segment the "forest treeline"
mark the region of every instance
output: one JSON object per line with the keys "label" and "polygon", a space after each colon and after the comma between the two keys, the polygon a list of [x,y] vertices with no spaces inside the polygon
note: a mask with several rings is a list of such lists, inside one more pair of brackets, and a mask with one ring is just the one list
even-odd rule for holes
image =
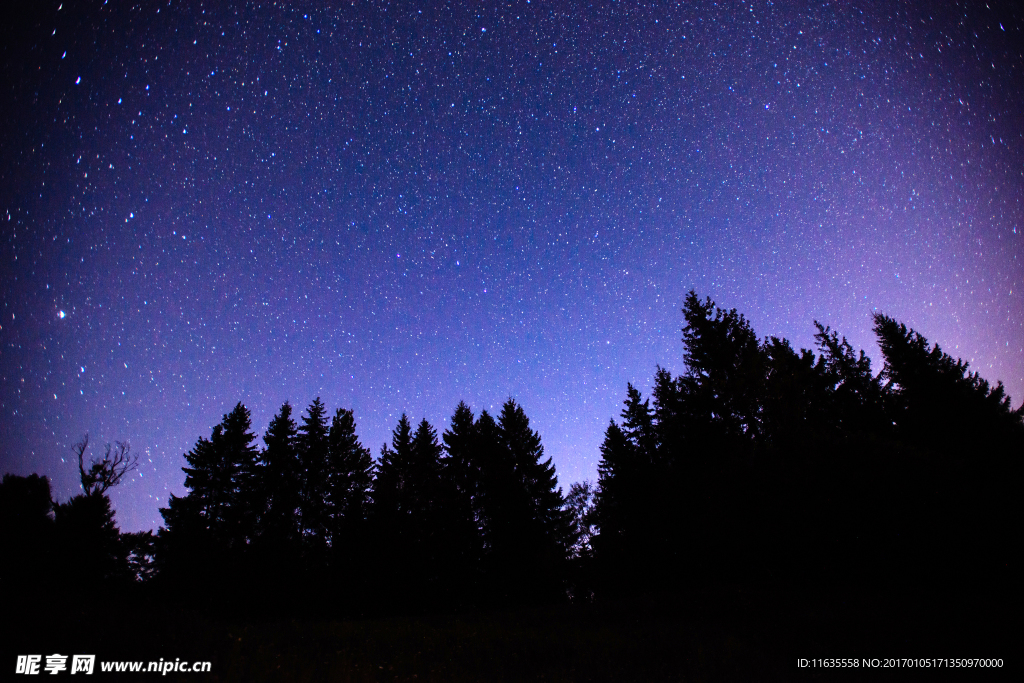
{"label": "forest treeline", "polygon": [[239,403],[185,455],[186,496],[170,496],[158,533],[118,534],[107,493],[135,462],[122,443],[85,467],[86,440],[76,446],[84,491],[65,503],[54,503],[45,477],[5,475],[0,489],[3,547],[18,549],[2,561],[4,585],[31,585],[53,575],[52,567],[72,567],[83,582],[154,586],[153,590],[279,610],[311,603],[351,613],[529,603],[732,585],[896,591],[939,591],[963,596],[1004,590],[1014,573],[1016,528],[1013,499],[1024,448],[1024,406],[1015,410],[1001,383],[993,386],[908,327],[879,313],[873,324],[884,360],[879,372],[839,334],[816,322],[816,350],[795,350],[785,338],[758,338],[746,317],[689,293],[683,306],[684,370],[677,375],[658,367],[649,398],[629,384],[622,414],[605,431],[597,482],[559,489],[554,466],[521,406],[509,398],[496,417],[460,402],[442,435],[425,419],[414,426],[404,414],[377,459],[359,441],[352,412],[339,407],[332,415],[318,397],[296,418],[289,402],[282,405],[260,440],[252,430],[249,410]]}

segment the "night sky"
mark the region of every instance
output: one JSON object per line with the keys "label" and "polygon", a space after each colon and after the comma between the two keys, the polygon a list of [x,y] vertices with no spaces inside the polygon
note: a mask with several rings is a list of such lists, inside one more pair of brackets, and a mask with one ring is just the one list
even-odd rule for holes
{"label": "night sky", "polygon": [[879,309],[910,325],[992,381],[1003,379],[1017,407],[1024,392],[1024,12],[978,2],[693,3],[570,2],[354,3],[336,11],[290,1],[225,10],[221,3],[63,1],[4,10],[0,112],[0,460],[4,472],[48,474],[60,501],[77,492],[77,468],[69,448],[87,431],[98,456],[105,441],[129,440],[141,467],[112,494],[122,530],[156,527],[170,492],[183,493],[182,455],[240,400],[251,409],[258,434],[286,398],[301,412],[318,395],[330,409],[353,408],[360,438],[376,455],[403,411],[443,430],[458,401],[494,411],[511,395],[522,404],[556,465],[561,485],[595,477],[604,428],[619,412],[630,380],[647,393],[657,365],[682,371],[681,302],[690,288],[748,316],[757,332],[810,348],[816,319],[839,330],[880,365],[870,315]]}

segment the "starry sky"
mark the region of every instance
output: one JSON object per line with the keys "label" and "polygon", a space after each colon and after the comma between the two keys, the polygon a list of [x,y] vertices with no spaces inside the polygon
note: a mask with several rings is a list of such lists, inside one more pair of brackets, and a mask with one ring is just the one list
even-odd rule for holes
{"label": "starry sky", "polygon": [[509,395],[521,402],[556,465],[561,485],[595,477],[604,428],[620,410],[628,381],[647,392],[657,364],[681,372],[681,303],[691,288],[747,315],[760,335],[787,336],[797,347],[813,345],[814,319],[837,329],[878,363],[870,316],[877,309],[901,319],[993,381],[1003,379],[1017,407],[1024,394],[1024,12],[1009,4],[909,2],[547,2],[353,2],[330,10],[313,3],[63,1],[3,9],[0,86],[0,460],[4,472],[47,474],[60,501],[76,492],[77,468],[69,448],[88,431],[95,456],[105,441],[128,440],[141,465],[112,495],[122,530],[153,528],[170,492],[183,493],[182,455],[240,399],[251,409],[258,434],[286,398],[301,411],[318,395],[329,408],[353,408],[361,439],[376,455],[403,411],[442,430],[459,400],[495,412]]}

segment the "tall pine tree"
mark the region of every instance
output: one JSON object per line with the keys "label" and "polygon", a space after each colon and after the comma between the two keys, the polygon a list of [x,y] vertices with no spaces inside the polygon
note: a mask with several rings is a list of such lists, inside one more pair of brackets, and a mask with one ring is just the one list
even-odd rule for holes
{"label": "tall pine tree", "polygon": [[264,436],[265,448],[261,455],[263,466],[260,470],[262,498],[266,501],[266,511],[261,528],[266,541],[274,545],[286,544],[298,540],[300,535],[299,515],[301,502],[302,467],[297,448],[297,428],[292,416],[292,406],[286,401],[272,419]]}
{"label": "tall pine tree", "polygon": [[368,506],[373,474],[373,460],[369,450],[362,446],[356,434],[356,426],[352,411],[339,408],[333,417],[328,435],[328,484],[327,499],[330,522],[330,538],[332,546],[337,550],[361,527],[368,513]]}
{"label": "tall pine tree", "polygon": [[303,537],[310,547],[322,550],[327,547],[330,526],[329,495],[330,474],[329,469],[329,430],[325,407],[318,396],[309,406],[298,429],[296,444],[302,476],[300,491],[300,517]]}

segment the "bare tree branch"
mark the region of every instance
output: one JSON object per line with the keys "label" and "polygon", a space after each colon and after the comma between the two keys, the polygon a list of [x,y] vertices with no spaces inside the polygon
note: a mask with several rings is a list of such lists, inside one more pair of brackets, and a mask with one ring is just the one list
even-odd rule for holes
{"label": "bare tree branch", "polygon": [[86,433],[81,441],[73,446],[72,449],[77,456],[80,474],[80,479],[83,488],[88,494],[87,484],[88,478],[84,466],[84,454],[88,446],[89,440],[88,434]]}
{"label": "bare tree branch", "polygon": [[117,485],[126,474],[137,468],[138,456],[131,454],[128,442],[117,442],[105,445],[105,454],[102,460],[93,460],[90,464],[90,469],[86,470],[84,464],[84,454],[88,446],[88,433],[72,449],[78,457],[81,482],[84,492],[88,495],[95,493],[101,495],[110,488]]}

